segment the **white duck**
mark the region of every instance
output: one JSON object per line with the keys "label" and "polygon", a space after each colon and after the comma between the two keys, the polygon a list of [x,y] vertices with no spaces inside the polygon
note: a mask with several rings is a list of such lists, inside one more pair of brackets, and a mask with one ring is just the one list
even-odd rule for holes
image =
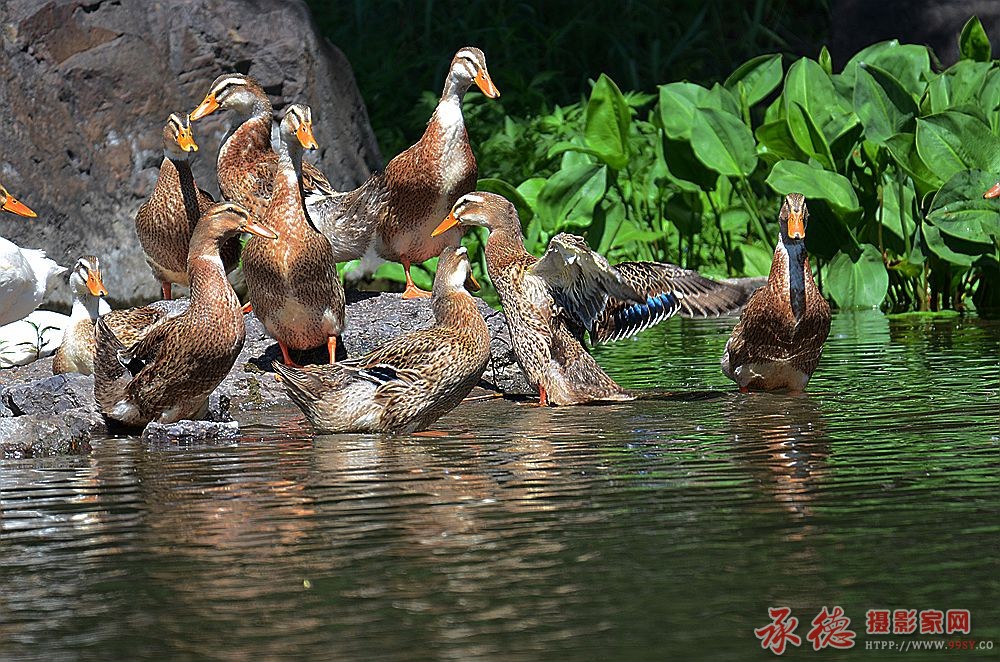
{"label": "white duck", "polygon": [[74,372],[88,375],[93,374],[95,349],[95,325],[99,316],[111,311],[104,298],[109,294],[102,281],[100,262],[96,256],[88,255],[79,259],[69,277],[69,283],[73,296],[73,307],[60,346],[55,352],[52,366],[53,374]]}
{"label": "white duck", "polygon": [[35,310],[24,318],[0,327],[0,368],[26,365],[54,353],[60,346],[65,330],[69,324],[71,317],[57,312],[45,310]]}
{"label": "white duck", "polygon": [[[57,285],[59,278],[67,270],[45,256],[44,251],[33,249],[23,249],[0,236],[0,326],[23,318],[40,305],[47,294]],[[8,194],[7,190],[0,184],[0,205],[2,209],[24,217],[36,217],[35,212]]]}

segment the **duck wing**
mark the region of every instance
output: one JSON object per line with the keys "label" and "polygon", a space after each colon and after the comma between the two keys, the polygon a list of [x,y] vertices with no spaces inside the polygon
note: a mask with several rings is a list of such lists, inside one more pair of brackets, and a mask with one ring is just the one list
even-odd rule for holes
{"label": "duck wing", "polygon": [[613,266],[624,281],[644,296],[645,301],[640,303],[617,300],[609,302],[599,319],[590,329],[592,341],[604,343],[629,337],[676,314],[686,317],[706,317],[737,313],[747,300],[750,292],[739,286],[712,280],[694,271],[667,263],[645,262],[624,262]]}
{"label": "duck wing", "polygon": [[556,303],[566,315],[585,329],[592,329],[611,300],[640,304],[645,302],[645,298],[630,284],[623,279],[621,273],[611,267],[603,256],[589,248],[582,237],[566,233],[561,233],[553,236],[544,255],[529,268],[529,272],[543,280],[548,286]]}

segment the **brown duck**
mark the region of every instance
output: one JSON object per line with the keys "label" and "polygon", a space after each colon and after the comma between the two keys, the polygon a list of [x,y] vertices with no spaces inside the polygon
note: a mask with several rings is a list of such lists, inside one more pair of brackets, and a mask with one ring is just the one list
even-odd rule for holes
{"label": "brown duck", "polygon": [[678,313],[697,317],[737,311],[746,296],[741,288],[709,280],[695,272],[667,264],[636,261],[612,266],[600,255],[588,248],[583,238],[564,233],[554,236],[541,260],[525,251],[519,218],[513,205],[506,198],[490,193],[477,192],[462,196],[434,233],[443,232],[456,225],[479,226],[489,229],[486,254],[488,274],[498,292],[510,332],[512,348],[529,381],[539,389],[540,404],[570,405],[596,401],[630,400],[634,398],[603,371],[581,342],[586,329],[594,342],[627,337]]}
{"label": "brown duck", "polygon": [[108,293],[103,283],[99,259],[95,256],[89,255],[79,258],[70,275],[69,283],[73,298],[71,314],[60,345],[55,352],[52,365],[53,374],[58,374],[74,372],[87,375],[93,374],[95,345],[95,323],[102,312],[101,305],[107,306],[103,299]]}
{"label": "brown duck", "polygon": [[453,58],[441,97],[419,141],[389,161],[383,172],[375,175],[358,189],[347,193],[331,194],[316,190],[306,192],[305,198],[311,221],[330,239],[341,260],[366,256],[366,266],[376,257],[402,263],[406,279],[404,298],[430,295],[414,285],[410,273],[411,264],[422,262],[440,254],[443,247],[459,245],[463,230],[459,228],[435,238],[430,233],[460,196],[474,190],[478,175],[477,164],[469,142],[462,111],[462,98],[474,82],[488,98],[497,98],[499,94],[488,73],[484,53],[478,48],[466,47],[459,50]]}
{"label": "brown duck", "polygon": [[[209,92],[190,116],[193,122],[221,109],[234,111],[238,116],[239,123],[220,148],[217,167],[220,191],[225,199],[239,203],[259,217],[267,210],[279,157],[272,147],[271,136],[273,109],[267,94],[254,78],[236,73],[220,75],[213,83]],[[307,192],[317,188],[328,195],[333,192],[325,176],[313,165],[307,163],[302,166],[302,185]]]}
{"label": "brown duck", "polygon": [[[135,220],[136,232],[154,276],[161,285],[164,300],[171,299],[173,282],[188,286],[187,259],[190,239],[195,226],[202,215],[214,202],[211,196],[196,185],[189,162],[190,155],[199,149],[192,135],[189,118],[171,114],[162,132],[164,154],[155,188],[149,199],[139,208]],[[238,237],[234,237],[223,246],[221,255],[227,273],[236,268],[239,260],[240,242]]]}
{"label": "brown duck", "polygon": [[296,104],[288,107],[280,126],[280,158],[277,165],[269,204],[261,216],[263,224],[279,233],[278,241],[250,238],[243,251],[243,268],[250,300],[267,331],[278,342],[286,365],[294,365],[288,348],[302,350],[327,344],[331,363],[335,358],[337,337],[343,329],[345,305],[344,291],[337,274],[336,261],[331,245],[325,236],[313,229],[306,218],[300,187],[303,149],[316,149],[310,107]]}
{"label": "brown duck", "polygon": [[107,419],[129,426],[142,427],[152,421],[166,423],[203,416],[207,408],[207,398],[230,370],[244,343],[245,327],[238,298],[227,280],[220,256],[220,250],[225,241],[244,231],[269,240],[277,237],[274,232],[257,224],[247,210],[231,202],[211,206],[199,221],[191,238],[188,261],[188,274],[191,290],[189,306],[184,312],[171,314],[161,307],[137,308],[111,312],[98,319],[96,327],[95,396],[101,411]]}
{"label": "brown duck", "polygon": [[290,397],[301,409],[319,433],[355,432],[409,433],[422,430],[459,404],[479,380],[490,356],[490,334],[485,322],[467,288],[479,289],[472,276],[466,248],[445,247],[439,260],[433,288],[434,325],[393,339],[365,356],[331,365],[313,366],[297,369],[274,364]]}
{"label": "brown duck", "polygon": [[753,293],[727,343],[721,363],[724,374],[738,384],[741,390],[774,390],[803,391],[816,368],[831,325],[830,307],[815,284],[805,248],[805,235],[808,218],[808,211],[804,195],[792,193],[786,196],[779,214],[779,236],[767,284]]}

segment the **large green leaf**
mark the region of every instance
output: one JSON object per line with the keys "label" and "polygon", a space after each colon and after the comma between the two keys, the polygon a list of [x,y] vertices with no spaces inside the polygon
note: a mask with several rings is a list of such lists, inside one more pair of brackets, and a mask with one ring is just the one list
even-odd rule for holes
{"label": "large green leaf", "polygon": [[924,222],[921,226],[925,242],[930,251],[945,261],[961,266],[970,266],[983,256],[992,254],[994,248],[993,244],[986,244],[975,242],[971,242],[944,234],[938,227],[929,222]]}
{"label": "large green leaf", "polygon": [[957,173],[945,183],[932,200],[927,219],[949,236],[989,245],[992,236],[1000,236],[1000,204],[995,200],[983,199],[983,193],[997,181],[997,175],[979,170],[964,170]]}
{"label": "large green leaf", "polygon": [[807,161],[809,156],[799,148],[790,132],[788,124],[784,119],[763,124],[756,129],[755,133],[758,143],[758,155],[769,163],[773,164],[784,159]]}
{"label": "large green leaf", "polygon": [[[827,144],[846,128],[848,122],[835,119],[850,111],[849,103],[836,90],[830,76],[814,61],[807,58],[801,58],[791,65],[788,70],[782,95],[785,115],[789,122],[792,134],[801,148],[810,153],[812,141],[809,137],[809,128],[800,117],[792,114],[796,105],[800,106],[802,113],[810,120],[812,125],[822,131]],[[829,124],[830,133],[826,133]]]}
{"label": "large green leaf", "polygon": [[768,276],[773,258],[773,251],[764,247],[753,244],[742,244],[737,247],[742,258],[742,271],[745,276],[753,277]]}
{"label": "large green leaf", "polygon": [[539,192],[535,211],[541,218],[543,228],[547,231],[556,231],[566,225],[585,226],[589,224],[594,212],[594,208],[604,195],[606,188],[607,168],[603,165],[591,163],[582,163],[562,168],[550,177]]}
{"label": "large green leaf", "polygon": [[721,174],[734,177],[749,176],[754,170],[757,160],[754,138],[747,126],[735,116],[723,111],[712,108],[703,108],[696,114],[691,134],[691,144],[696,157],[707,167]]}
{"label": "large green leaf", "polygon": [[945,77],[949,80],[949,101],[952,109],[957,109],[966,104],[975,107],[981,91],[985,83],[987,75],[993,66],[992,63],[979,62],[970,60],[961,60],[944,72]]}
{"label": "large green leaf", "polygon": [[826,270],[825,287],[837,303],[839,309],[868,309],[880,306],[888,290],[888,273],[878,249],[870,244],[863,244],[860,253],[855,257],[840,251],[830,262]]}
{"label": "large green leaf", "polygon": [[800,104],[796,102],[787,108],[787,122],[794,141],[801,150],[818,161],[826,168],[830,170],[836,170],[830,146],[823,132],[816,124],[813,116]]}
{"label": "large green leaf", "polygon": [[991,61],[991,45],[982,24],[977,16],[972,16],[963,27],[959,39],[959,51],[961,59],[987,62]]}
{"label": "large green leaf", "polygon": [[672,140],[664,138],[664,156],[665,164],[669,171],[671,180],[677,183],[681,189],[692,192],[714,188],[717,177],[716,173],[706,167],[694,154],[691,143],[685,140]]}
{"label": "large green leaf", "polygon": [[854,55],[843,68],[842,76],[853,84],[858,66],[862,63],[875,65],[891,74],[907,90],[917,98],[921,97],[925,78],[930,71],[930,57],[927,47],[911,44],[901,44],[895,39],[866,47]]}
{"label": "large green leaf", "polygon": [[940,179],[946,181],[959,171],[970,168],[978,168],[1000,173],[1000,139],[993,135],[985,124],[978,119],[962,113],[948,111],[943,113],[917,119],[916,148],[922,161]]}
{"label": "large green leaf", "polygon": [[928,193],[939,188],[945,181],[932,172],[920,158],[915,145],[915,133],[900,133],[889,138],[885,143],[890,154],[899,166],[913,179],[921,198]]}
{"label": "large green leaf", "polygon": [[482,178],[477,181],[476,190],[495,193],[504,197],[514,204],[523,225],[526,225],[533,219],[534,213],[529,203],[517,188],[505,181],[497,178]]}
{"label": "large green leaf", "polygon": [[688,83],[671,83],[659,87],[658,119],[667,136],[671,139],[689,139],[695,116],[698,108],[708,103],[709,90],[696,84]]}
{"label": "large green leaf", "polygon": [[985,114],[991,130],[996,135],[1000,134],[1000,69],[995,68],[990,70],[980,91],[979,100],[977,104]]}
{"label": "large green leaf", "polygon": [[849,180],[838,173],[813,167],[800,162],[786,160],[776,164],[765,181],[773,190],[782,195],[794,192],[802,193],[807,199],[814,198],[826,200],[834,208],[845,214],[856,213],[860,208],[859,201]]}
{"label": "large green leaf", "polygon": [[615,83],[603,73],[596,82],[587,105],[584,136],[588,147],[595,151],[600,160],[616,170],[624,168],[629,159],[628,141],[631,112],[623,95]]}
{"label": "large green leaf", "polygon": [[912,130],[912,120],[918,113],[917,105],[911,96],[891,74],[873,65],[862,64],[857,70],[854,92],[854,111],[864,127],[865,137],[876,143],[882,143],[894,134],[907,130]]}
{"label": "large green leaf", "polygon": [[783,72],[780,54],[765,54],[753,58],[744,63],[733,72],[726,80],[724,86],[745,102],[747,106],[752,106],[762,100],[776,88],[781,82]]}

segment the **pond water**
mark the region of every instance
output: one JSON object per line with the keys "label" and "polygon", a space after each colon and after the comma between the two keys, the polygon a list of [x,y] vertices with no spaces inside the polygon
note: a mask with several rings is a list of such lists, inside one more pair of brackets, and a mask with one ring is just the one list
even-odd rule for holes
{"label": "pond water", "polygon": [[864,649],[866,640],[901,642],[929,637],[864,634],[867,609],[970,610],[972,639],[994,641],[995,650],[960,655],[995,659],[1000,646],[1000,323],[971,317],[938,321],[892,321],[874,314],[836,316],[824,356],[807,395],[738,394],[717,366],[733,320],[672,320],[635,340],[597,349],[598,358],[626,387],[672,389],[674,395],[614,406],[544,409],[497,400],[466,403],[437,423],[443,437],[312,436],[295,410],[280,411],[245,427],[242,441],[222,446],[150,447],[128,438],[98,441],[89,456],[0,462],[0,659],[452,659],[529,660],[540,659],[768,659],[753,631],[769,623],[768,606],[791,607],[803,645],[785,656],[819,659],[805,636],[821,607],[842,606],[858,636],[851,658],[942,659],[940,652],[906,655]]}

